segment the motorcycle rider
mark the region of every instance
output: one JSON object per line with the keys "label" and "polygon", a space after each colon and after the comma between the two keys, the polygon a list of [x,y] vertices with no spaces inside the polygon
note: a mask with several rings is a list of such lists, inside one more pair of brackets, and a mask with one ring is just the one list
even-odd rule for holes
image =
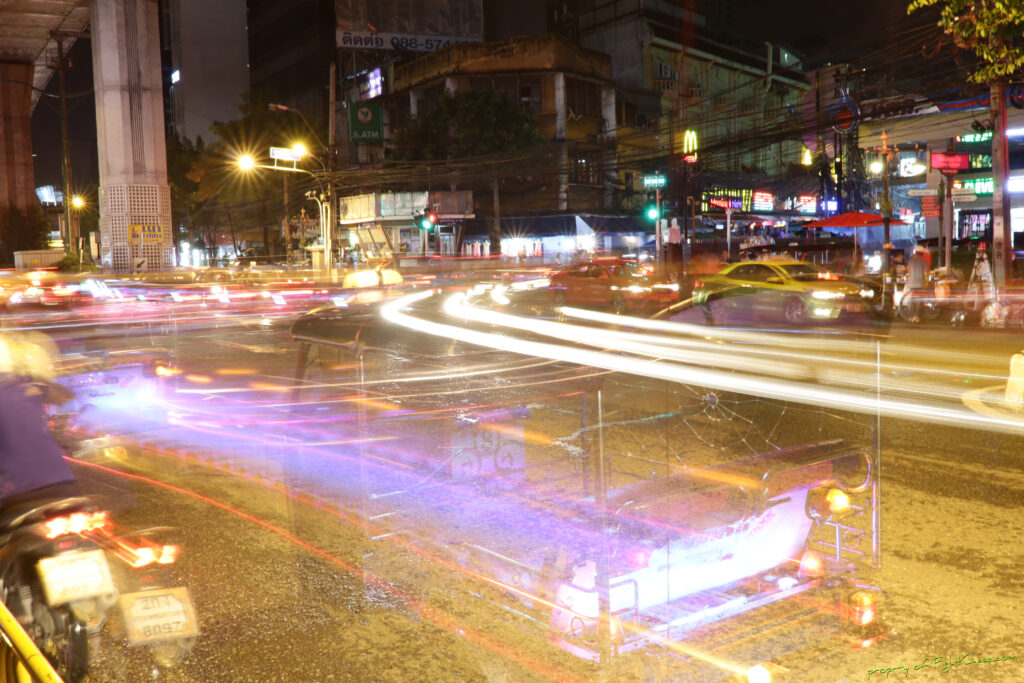
{"label": "motorcycle rider", "polygon": [[35,333],[19,334],[0,332],[0,510],[25,502],[49,498],[63,498],[81,495],[77,483],[60,447],[49,429],[44,403],[62,403],[71,398],[70,392],[54,382],[52,358],[53,344],[43,335]]}

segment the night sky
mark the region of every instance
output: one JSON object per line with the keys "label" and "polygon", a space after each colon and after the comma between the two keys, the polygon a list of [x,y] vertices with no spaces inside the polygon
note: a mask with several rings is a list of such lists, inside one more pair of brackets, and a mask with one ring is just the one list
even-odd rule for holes
{"label": "night sky", "polygon": [[[835,61],[859,57],[869,61],[884,62],[888,56],[895,61],[914,58],[899,47],[913,28],[934,24],[933,14],[918,13],[911,17],[906,16],[906,0],[864,0],[854,3],[838,3],[825,0],[791,0],[785,3],[768,3],[761,0],[735,0],[734,29],[756,43],[768,41],[785,43],[806,55],[805,66],[814,67],[827,59]],[[94,101],[91,92],[92,84],[91,41],[81,39],[70,52],[74,67],[67,75],[67,91],[69,95],[86,94],[68,99],[73,184],[78,192],[98,184]],[[59,99],[43,96],[33,114],[33,149],[36,155],[35,172],[37,185],[61,185]],[[55,75],[46,91],[54,95],[59,91]]]}

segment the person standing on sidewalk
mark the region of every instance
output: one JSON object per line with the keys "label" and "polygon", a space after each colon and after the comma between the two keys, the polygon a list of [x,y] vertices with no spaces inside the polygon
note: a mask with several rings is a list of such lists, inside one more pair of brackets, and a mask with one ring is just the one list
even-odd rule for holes
{"label": "person standing on sidewalk", "polygon": [[920,322],[920,307],[919,298],[928,285],[928,261],[925,257],[926,248],[917,244],[907,265],[907,279],[903,296],[909,303],[905,310],[909,310],[910,314],[909,321],[913,323]]}

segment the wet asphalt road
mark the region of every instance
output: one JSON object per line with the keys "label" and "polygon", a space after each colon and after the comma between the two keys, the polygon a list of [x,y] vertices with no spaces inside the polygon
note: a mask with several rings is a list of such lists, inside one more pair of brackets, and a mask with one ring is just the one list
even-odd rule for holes
{"label": "wet asphalt road", "polygon": [[[324,469],[308,449],[310,420],[331,423],[324,433],[347,435],[365,454],[393,457],[401,451],[375,450],[368,439],[413,442],[417,449],[437,455],[451,448],[456,414],[494,405],[530,405],[526,459],[548,481],[573,473],[568,492],[578,495],[586,455],[596,448],[593,425],[601,418],[603,446],[628,475],[653,476],[679,462],[709,464],[783,445],[838,436],[869,445],[877,432],[883,461],[882,565],[862,577],[887,591],[883,614],[896,635],[864,650],[830,639],[770,655],[777,680],[875,680],[877,669],[907,664],[915,680],[1024,680],[1022,660],[966,665],[961,656],[1024,655],[1016,612],[1024,600],[1022,552],[1024,489],[1021,438],[996,432],[802,408],[777,401],[721,395],[722,411],[707,413],[708,391],[651,380],[603,374],[601,413],[579,368],[539,363],[383,327],[366,334],[363,367],[348,351],[315,353],[306,377],[331,387],[310,387],[296,399],[290,392],[297,354],[284,318],[266,323],[257,317],[182,328],[143,326],[98,339],[78,332],[61,341],[67,351],[94,355],[128,349],[172,358],[186,374],[146,388],[159,402],[104,406],[81,426],[114,434],[128,449],[116,462],[93,452],[75,467],[89,491],[107,504],[123,528],[171,527],[184,552],[166,583],[190,587],[203,632],[181,666],[159,672],[159,679],[180,681],[639,680],[673,680],[673,673],[649,662],[602,674],[546,643],[543,633],[488,601],[493,596],[452,568],[452,532],[422,519],[388,520],[401,506],[386,507],[344,464]],[[961,370],[942,380],[959,391],[998,389],[998,364],[1021,346],[1019,332],[895,325],[881,339],[882,348],[909,346],[957,352]],[[136,681],[154,675],[148,651],[125,647],[116,616],[103,634],[105,646],[91,680]],[[524,300],[519,310],[548,315],[542,297]],[[209,387],[236,390],[230,397],[192,392]],[[395,421],[395,407],[412,411],[414,419]],[[944,673],[937,657],[962,659]],[[377,406],[351,400],[367,389]],[[409,384],[400,380],[416,375],[436,377]],[[453,377],[467,367],[482,373]],[[269,431],[276,410],[282,425]],[[941,353],[928,362],[942,368]]]}

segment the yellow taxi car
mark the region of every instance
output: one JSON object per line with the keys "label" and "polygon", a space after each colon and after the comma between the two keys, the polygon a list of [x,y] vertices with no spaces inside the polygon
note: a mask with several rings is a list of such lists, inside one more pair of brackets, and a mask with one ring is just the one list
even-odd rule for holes
{"label": "yellow taxi car", "polygon": [[792,325],[800,325],[813,320],[834,320],[845,314],[873,314],[879,291],[869,284],[829,272],[814,264],[795,260],[741,262],[728,265],[716,274],[702,277],[695,282],[692,301],[695,307],[701,307],[709,324],[719,322],[731,314],[760,318],[781,319]]}

